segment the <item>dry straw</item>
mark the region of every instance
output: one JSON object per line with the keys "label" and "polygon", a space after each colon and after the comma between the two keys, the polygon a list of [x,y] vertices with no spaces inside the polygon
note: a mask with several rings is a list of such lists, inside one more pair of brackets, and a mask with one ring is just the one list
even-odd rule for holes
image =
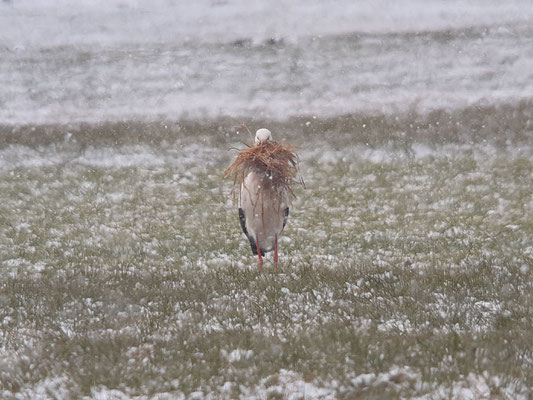
{"label": "dry straw", "polygon": [[286,145],[273,141],[267,141],[254,146],[244,144],[248,147],[241,151],[234,162],[225,170],[224,175],[233,177],[234,181],[234,188],[242,184],[248,172],[253,171],[260,172],[269,178],[273,188],[277,191],[286,190],[292,198],[294,195],[292,186],[297,183],[304,184],[298,169],[299,160],[296,153],[297,147]]}

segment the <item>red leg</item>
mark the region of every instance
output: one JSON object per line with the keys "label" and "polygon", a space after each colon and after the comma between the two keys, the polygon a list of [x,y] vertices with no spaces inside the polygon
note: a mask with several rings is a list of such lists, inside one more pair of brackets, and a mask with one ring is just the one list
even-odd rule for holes
{"label": "red leg", "polygon": [[263,265],[263,261],[260,249],[259,241],[257,235],[256,236],[256,245],[258,257],[258,265],[259,269],[262,269]]}
{"label": "red leg", "polygon": [[278,270],[278,237],[276,233],[275,237],[274,248],[274,264],[275,270]]}

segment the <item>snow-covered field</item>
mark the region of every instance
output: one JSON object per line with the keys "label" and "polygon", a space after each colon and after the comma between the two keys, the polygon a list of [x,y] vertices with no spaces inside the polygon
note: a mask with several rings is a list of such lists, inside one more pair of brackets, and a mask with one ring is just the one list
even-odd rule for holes
{"label": "snow-covered field", "polygon": [[259,116],[278,119],[302,115],[328,116],[357,112],[391,112],[449,107],[458,109],[474,104],[491,104],[531,99],[533,91],[533,3],[529,0],[396,0],[335,0],[250,1],[246,0],[197,0],[193,2],[155,0],[148,3],[137,0],[78,0],[75,7],[65,0],[13,0],[0,3],[0,120],[12,124],[139,119],[213,118],[222,115],[251,118]]}
{"label": "snow-covered field", "polygon": [[[0,399],[15,399],[532,399],[533,379],[533,2],[529,0],[334,0],[198,0],[193,2],[160,0],[0,0]],[[231,200],[231,182],[221,175],[247,139],[232,130],[239,123],[271,129],[275,137],[300,147],[301,169],[307,188],[298,187],[281,247],[280,272],[274,272],[269,254],[263,272],[258,271]]]}
{"label": "snow-covered field", "polygon": [[240,228],[230,194],[231,182],[221,178],[240,141],[230,132],[199,130],[194,137],[188,133],[170,140],[113,145],[84,138],[81,132],[70,133],[63,140],[34,145],[8,144],[0,152],[0,397],[8,399],[63,398],[127,399],[222,398],[270,399],[405,398],[435,399],[530,398],[533,379],[533,284],[533,146],[526,136],[517,144],[499,145],[495,143],[406,144],[405,140],[391,141],[387,147],[372,147],[354,139],[343,146],[336,135],[289,136],[303,147],[300,153],[306,189],[298,188],[281,248],[281,272],[273,272],[270,255],[260,273]]}

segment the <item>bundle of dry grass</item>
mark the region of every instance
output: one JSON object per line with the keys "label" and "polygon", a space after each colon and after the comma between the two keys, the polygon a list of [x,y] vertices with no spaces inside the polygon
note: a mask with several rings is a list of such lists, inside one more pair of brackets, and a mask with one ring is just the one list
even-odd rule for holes
{"label": "bundle of dry grass", "polygon": [[262,173],[269,178],[273,188],[280,190],[285,190],[293,197],[292,185],[296,183],[303,183],[303,179],[296,180],[298,173],[298,157],[295,151],[296,147],[279,143],[274,141],[267,141],[254,146],[250,146],[239,153],[235,161],[225,170],[224,175],[233,177],[234,181],[234,185],[241,185],[250,170]]}

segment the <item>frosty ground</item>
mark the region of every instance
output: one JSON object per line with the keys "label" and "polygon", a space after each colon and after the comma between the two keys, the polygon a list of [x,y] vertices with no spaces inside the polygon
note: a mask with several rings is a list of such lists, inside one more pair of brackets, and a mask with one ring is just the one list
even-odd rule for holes
{"label": "frosty ground", "polygon": [[223,179],[222,172],[248,137],[236,137],[229,124],[199,127],[167,123],[141,127],[138,137],[132,127],[105,126],[89,133],[84,127],[48,127],[20,132],[1,145],[0,160],[0,397],[8,399],[61,398],[252,398],[262,399],[531,398],[533,382],[533,197],[533,144],[529,136],[476,136],[473,142],[452,136],[417,141],[391,129],[385,141],[372,129],[372,121],[361,121],[357,136],[323,133],[336,127],[316,127],[312,118],[276,134],[301,147],[301,169],[307,188],[299,187],[281,245],[280,272],[273,271],[270,255],[260,272],[239,226],[236,209],[231,200],[231,181]]}

